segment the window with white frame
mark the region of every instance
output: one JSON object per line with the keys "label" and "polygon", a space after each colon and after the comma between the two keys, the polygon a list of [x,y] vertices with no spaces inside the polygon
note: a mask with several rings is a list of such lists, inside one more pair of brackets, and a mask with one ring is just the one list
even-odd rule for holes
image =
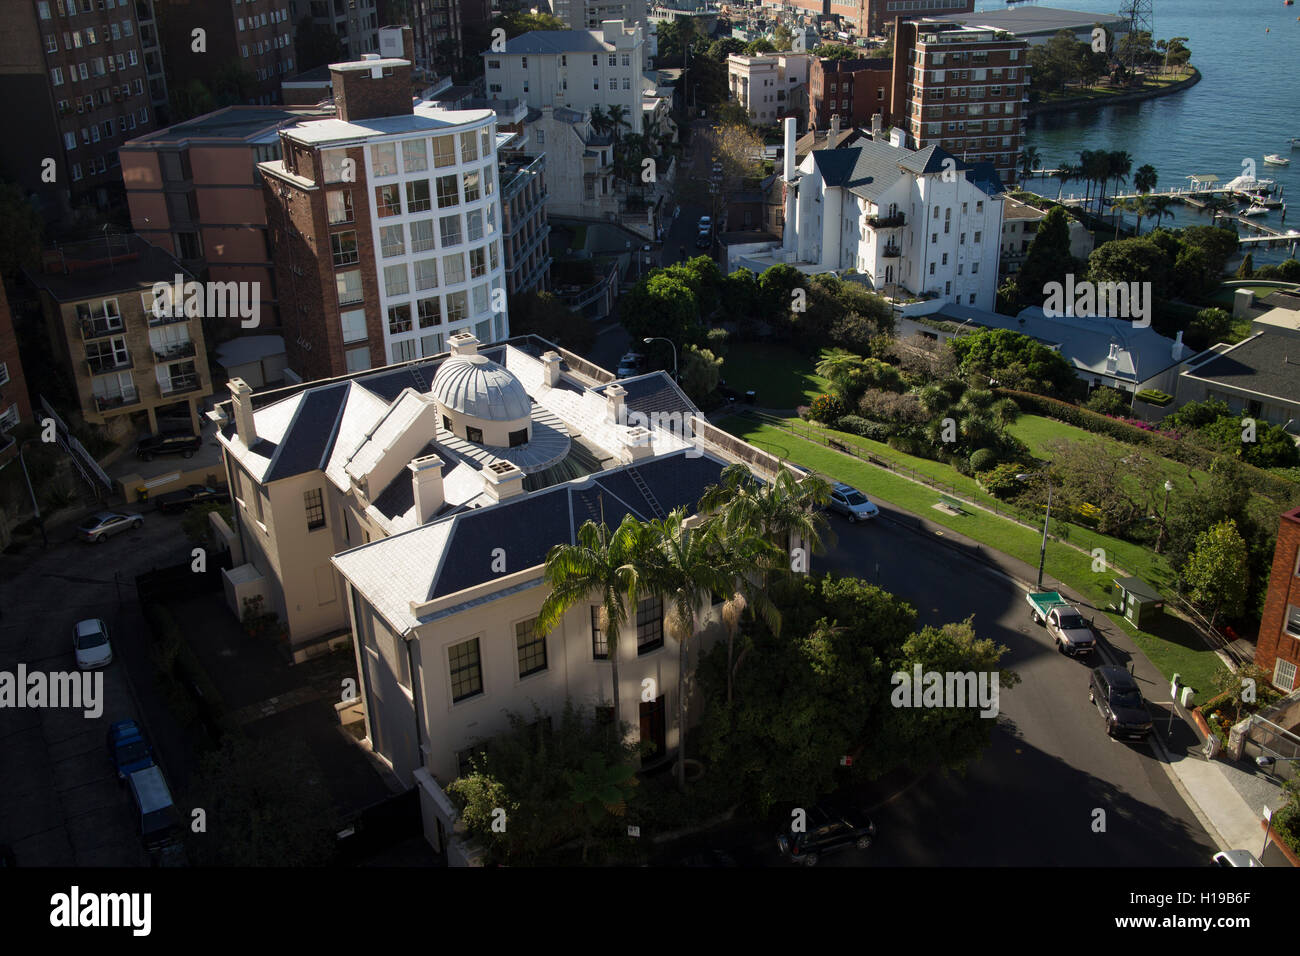
{"label": "window with white frame", "polygon": [[1297,667],[1295,663],[1279,657],[1276,659],[1273,680],[1273,684],[1280,689],[1289,692],[1296,689],[1296,681]]}
{"label": "window with white frame", "polygon": [[340,312],[340,320],[342,329],[343,343],[348,344],[359,341],[364,341],[367,337],[365,310],[361,309]]}

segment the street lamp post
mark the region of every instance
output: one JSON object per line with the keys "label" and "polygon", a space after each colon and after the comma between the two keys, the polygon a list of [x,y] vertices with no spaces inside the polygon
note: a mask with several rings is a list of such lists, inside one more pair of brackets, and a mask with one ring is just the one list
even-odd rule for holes
{"label": "street lamp post", "polygon": [[1162,546],[1166,535],[1167,525],[1166,525],[1169,496],[1174,487],[1172,481],[1167,479],[1164,483],[1165,495],[1161,519],[1161,526],[1156,545],[1155,550],[1157,554],[1161,553]]}
{"label": "street lamp post", "polygon": [[42,535],[43,547],[48,548],[48,540],[43,520],[26,465],[23,452],[26,444],[32,439],[26,439],[19,444],[18,452],[20,463],[29,492],[32,503],[35,519]]}
{"label": "street lamp post", "polygon": [[676,383],[678,380],[678,372],[677,351],[675,343],[672,340],[665,337],[646,337],[642,339],[645,344],[649,344],[655,341],[666,341],[673,349],[674,364],[673,377]]}
{"label": "street lamp post", "polygon": [[1040,559],[1037,578],[1037,586],[1041,591],[1043,584],[1043,580],[1045,565],[1045,557],[1050,521],[1050,513],[1052,494],[1052,485],[1049,474],[1045,471],[1032,474],[1024,473],[1017,474],[1017,479],[1021,481],[1028,481],[1037,476],[1043,477],[1047,484],[1048,491],[1045,517],[1040,548]]}

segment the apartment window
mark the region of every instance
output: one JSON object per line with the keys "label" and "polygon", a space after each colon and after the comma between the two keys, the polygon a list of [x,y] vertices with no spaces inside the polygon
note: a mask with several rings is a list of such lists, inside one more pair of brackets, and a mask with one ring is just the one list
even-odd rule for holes
{"label": "apartment window", "polygon": [[937,241],[938,233],[932,233],[932,244],[937,244]]}
{"label": "apartment window", "polygon": [[357,348],[351,349],[345,351],[345,358],[347,371],[352,372],[365,371],[371,368],[369,346],[362,346]]}
{"label": "apartment window", "polygon": [[63,79],[62,69],[59,67],[53,67],[50,72],[52,85],[56,87],[63,85],[64,80]]}
{"label": "apartment window", "polygon": [[1300,606],[1296,605],[1289,605],[1287,609],[1287,613],[1284,624],[1285,629],[1287,633],[1294,637],[1300,638]]}
{"label": "apartment window", "polygon": [[600,626],[601,606],[590,606],[590,618],[593,660],[609,660],[609,647],[607,637],[604,631]]}
{"label": "apartment window", "polygon": [[621,65],[625,67],[630,66],[630,54],[625,53],[621,55]]}
{"label": "apartment window", "polygon": [[47,20],[51,18],[50,7],[48,0],[39,0],[38,5],[38,15],[40,19]]}
{"label": "apartment window", "polygon": [[438,287],[436,259],[417,260],[413,265],[415,276],[415,287],[417,291],[421,291]]}
{"label": "apartment window", "polygon": [[437,355],[443,351],[442,346],[442,337],[441,333],[433,333],[420,337],[422,355],[425,357],[431,357]]}
{"label": "apartment window", "polygon": [[324,528],[326,524],[322,492],[320,489],[312,489],[304,492],[304,504],[308,531]]}
{"label": "apartment window", "polygon": [[404,231],[402,225],[380,226],[380,239],[381,257],[388,258],[405,254]]}
{"label": "apartment window", "polygon": [[608,82],[610,91],[616,91],[618,88],[618,83],[617,78],[610,78]]}
{"label": "apartment window", "polygon": [[365,340],[367,336],[365,312],[363,308],[339,313],[342,330],[342,340],[344,344],[348,344]]}
{"label": "apartment window", "polygon": [[490,255],[490,270],[497,270],[499,259],[499,241],[494,241],[489,245]]}
{"label": "apartment window", "polygon": [[412,331],[411,314],[411,309],[409,304],[401,304],[388,307],[388,326],[390,334],[400,334]]}
{"label": "apartment window", "polygon": [[929,274],[933,276],[935,273],[936,265],[933,261],[929,265]]}
{"label": "apartment window", "polygon": [[346,272],[336,273],[336,286],[340,305],[352,304],[363,300],[361,270],[351,270]]}
{"label": "apartment window", "polygon": [[662,600],[657,595],[640,600],[637,609],[637,643],[638,655],[642,655],[662,647],[664,643]]}
{"label": "apartment window", "polygon": [[[476,202],[480,197],[479,183],[480,179],[478,172],[468,172],[464,174],[465,203]],[[539,137],[539,146],[543,142]],[[542,132],[539,130],[539,136]]]}
{"label": "apartment window", "polygon": [[428,180],[416,180],[405,183],[408,213],[426,211],[431,208],[429,185]]}
{"label": "apartment window", "polygon": [[428,167],[427,141],[423,139],[403,141],[402,145],[403,165],[404,171],[408,173],[425,171]]}
{"label": "apartment window", "polygon": [[945,295],[951,294],[951,282],[947,281],[945,284]]}
{"label": "apartment window", "polygon": [[592,54],[592,66],[599,66],[598,54]]}
{"label": "apartment window", "polygon": [[944,234],[946,235],[950,234],[951,221],[944,221]]}
{"label": "apartment window", "polygon": [[385,218],[400,215],[401,211],[400,191],[397,184],[375,186],[376,210],[379,218]]}
{"label": "apartment window", "polygon": [[446,248],[460,244],[462,240],[461,217],[457,215],[441,217],[440,224],[441,247]]}
{"label": "apartment window", "polygon": [[[977,201],[975,211],[977,215],[983,213],[983,201]],[[978,232],[976,235],[978,236]]]}
{"label": "apartment window", "polygon": [[941,264],[945,266],[948,264],[948,254],[943,252]]}
{"label": "apartment window", "polygon": [[370,146],[371,162],[375,176],[387,176],[396,175],[398,171],[397,164],[397,143],[377,143]]}
{"label": "apartment window", "polygon": [[1273,680],[1273,684],[1284,691],[1295,690],[1297,669],[1296,664],[1280,657],[1276,659]]}
{"label": "apartment window", "polygon": [[461,135],[461,161],[465,163],[477,161],[479,157],[477,133],[467,133]]}
{"label": "apartment window", "polygon": [[973,293],[969,295],[968,304],[973,305],[975,304],[976,297]]}
{"label": "apartment window", "polygon": [[[458,205],[460,201],[458,178],[454,175],[439,177],[437,181],[437,195],[439,208],[445,208]],[[425,188],[427,199],[427,182]]]}
{"label": "apartment window", "polygon": [[545,635],[538,632],[536,628],[536,618],[520,622],[515,625],[519,670],[519,677],[523,678],[547,669],[547,657]]}
{"label": "apartment window", "polygon": [[981,231],[976,231],[973,237],[973,242],[978,245],[981,241],[982,233]]}
{"label": "apartment window", "polygon": [[467,303],[467,294],[463,291],[450,293],[446,296],[447,314],[446,322],[450,324],[464,320],[468,316]]}
{"label": "apartment window", "polygon": [[469,254],[470,262],[470,274],[472,278],[482,277],[487,271],[485,250],[481,248],[470,250]]}
{"label": "apartment window", "polygon": [[501,69],[501,64],[500,60],[487,60],[487,69]]}
{"label": "apartment window", "polygon": [[450,135],[435,137],[433,138],[434,160],[434,166],[440,168],[455,165],[456,161],[455,148],[455,137]]}
{"label": "apartment window", "polygon": [[[417,316],[419,327],[423,329],[437,326],[441,321],[440,299],[436,296],[417,300]],[[436,349],[433,353],[426,350],[426,354],[436,354]]]}
{"label": "apartment window", "polygon": [[409,289],[407,269],[405,264],[396,264],[384,267],[384,275],[385,291],[388,298],[407,294]]}
{"label": "apartment window", "polygon": [[494,191],[494,168],[491,164],[483,168],[482,177],[484,196],[491,196]]}
{"label": "apartment window", "polygon": [[449,647],[449,669],[453,703],[478,695],[483,692],[483,685],[479,646],[479,638],[475,638]]}
{"label": "apartment window", "polygon": [[[475,210],[467,213],[466,218],[467,236],[469,241],[473,242],[479,240],[483,237],[483,215],[481,210]],[[455,217],[458,221],[460,217]]]}
{"label": "apartment window", "polygon": [[435,247],[433,219],[425,219],[409,223],[411,249],[412,253],[427,251]]}
{"label": "apartment window", "polygon": [[70,151],[76,148],[76,138],[74,133],[70,132],[66,132],[64,135],[65,148]]}
{"label": "apartment window", "polygon": [[977,262],[972,262],[972,274],[977,274],[979,270],[979,262],[975,261]]}
{"label": "apartment window", "polygon": [[54,34],[50,34],[44,36],[46,47],[46,53],[53,53],[58,52],[58,37]]}
{"label": "apartment window", "polygon": [[333,265],[337,267],[355,264],[359,261],[359,256],[357,242],[357,235],[355,231],[347,231],[345,232],[335,233],[330,236]]}
{"label": "apartment window", "polygon": [[345,181],[344,165],[347,158],[345,150],[339,149],[337,150],[328,150],[321,153],[324,181],[330,183]]}

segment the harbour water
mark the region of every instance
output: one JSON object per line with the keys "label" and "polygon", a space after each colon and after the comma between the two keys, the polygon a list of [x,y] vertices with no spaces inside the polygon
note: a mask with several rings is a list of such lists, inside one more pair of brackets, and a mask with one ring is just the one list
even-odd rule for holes
{"label": "harbour water", "polygon": [[[1244,160],[1253,159],[1258,177],[1272,179],[1283,187],[1288,209],[1285,224],[1278,210],[1256,220],[1277,229],[1300,229],[1300,149],[1291,150],[1288,140],[1300,133],[1300,4],[1287,6],[1280,0],[1153,0],[1154,38],[1184,37],[1203,79],[1191,89],[1141,102],[1033,117],[1028,124],[1028,144],[1039,149],[1042,168],[1052,168],[1060,162],[1077,162],[1080,150],[1125,150],[1133,157],[1133,168],[1150,163],[1159,173],[1158,191],[1187,184],[1187,175],[1214,174],[1223,182],[1242,174]],[[1121,0],[1050,0],[1044,5],[1093,13],[1114,14]],[[1209,217],[1178,205],[1173,225],[1207,223]],[[1029,7],[1033,2],[1010,7],[1002,0],[976,0],[976,12]],[[1255,262],[1279,261],[1288,254],[1282,248],[1267,251],[1255,249]],[[1290,167],[1265,166],[1263,155],[1276,152],[1291,159]],[[1056,196],[1058,181],[1031,181],[1030,186],[1050,197]],[[1080,183],[1066,183],[1065,193],[1084,191]]]}

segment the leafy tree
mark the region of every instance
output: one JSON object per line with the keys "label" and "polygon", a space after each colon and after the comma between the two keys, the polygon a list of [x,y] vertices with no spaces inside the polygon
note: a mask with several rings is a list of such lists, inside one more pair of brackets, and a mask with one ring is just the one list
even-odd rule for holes
{"label": "leafy tree", "polygon": [[772,41],[775,51],[787,51],[792,49],[793,39],[793,34],[790,28],[783,22],[779,22],[773,31],[772,36]]}
{"label": "leafy tree", "polygon": [[1212,307],[1198,311],[1190,329],[1210,344],[1221,341],[1230,333],[1232,325],[1232,314],[1222,309]]}
{"label": "leafy tree", "polygon": [[1001,329],[984,329],[977,332],[949,339],[949,347],[957,358],[961,376],[976,376],[986,379],[995,378],[1004,387],[1057,396],[1078,394],[1082,386],[1073,369],[1059,353],[1020,333]]}
{"label": "leafy tree", "polygon": [[698,302],[689,285],[681,277],[660,271],[640,281],[620,299],[621,322],[633,340],[653,335],[665,336],[680,345],[694,336],[698,318]]}
{"label": "leafy tree", "polygon": [[777,51],[777,47],[771,41],[764,37],[761,37],[746,44],[745,51],[745,55],[750,56],[757,56],[772,53]]}
{"label": "leafy tree", "polygon": [[582,862],[587,862],[587,855],[595,834],[610,817],[623,817],[626,813],[628,795],[638,784],[635,767],[627,760],[612,761],[603,754],[595,753],[584,759],[581,770],[571,771],[565,776],[571,789],[569,800],[578,808],[583,846]]}
{"label": "leafy tree", "polygon": [[1221,613],[1233,618],[1242,611],[1248,590],[1249,580],[1247,549],[1234,521],[1225,519],[1197,537],[1195,548],[1189,558],[1183,574],[1191,589],[1190,595],[1193,601],[1211,610],[1211,625],[1215,623]]}
{"label": "leafy tree", "polygon": [[525,33],[536,31],[555,31],[568,29],[563,21],[553,15],[543,12],[532,12],[521,9],[499,16],[496,21],[496,25],[505,28],[507,39],[512,39]]}
{"label": "leafy tree", "polygon": [[813,49],[812,54],[822,60],[848,60],[857,59],[862,56],[862,51],[853,47],[841,44],[823,44]]}
{"label": "leafy tree", "polygon": [[513,295],[508,304],[512,334],[520,335],[533,334],[580,354],[585,353],[595,341],[595,330],[587,317],[566,307],[560,299],[548,292],[528,292]]}
{"label": "leafy tree", "polygon": [[700,403],[717,388],[721,375],[722,359],[717,357],[712,351],[688,344],[683,351],[680,378],[681,387],[694,402]]}
{"label": "leafy tree", "polygon": [[725,37],[715,41],[709,46],[707,54],[710,58],[724,63],[730,55],[743,53],[745,45],[743,41],[733,37]]}
{"label": "leafy tree", "polygon": [[1250,279],[1254,273],[1253,254],[1249,252],[1244,256],[1235,275],[1236,279]]}
{"label": "leafy tree", "polygon": [[792,266],[783,263],[771,266],[759,275],[757,282],[758,286],[760,307],[764,318],[778,327],[789,327],[794,299],[792,293],[797,288],[806,288],[807,277]]}
{"label": "leafy tree", "polygon": [[1158,298],[1165,298],[1173,265],[1159,246],[1148,237],[1143,237],[1107,242],[1094,249],[1088,260],[1088,278],[1094,282],[1152,282],[1152,293]]}
{"label": "leafy tree", "polygon": [[1179,236],[1186,245],[1198,248],[1206,255],[1205,267],[1210,274],[1217,278],[1224,270],[1229,259],[1236,254],[1239,244],[1238,236],[1233,230],[1220,227],[1199,225],[1186,227],[1180,231]]}
{"label": "leafy tree", "polygon": [[175,120],[182,121],[214,111],[217,107],[217,102],[207,84],[200,80],[195,79],[184,85],[179,84],[170,88],[169,99],[172,115]]}
{"label": "leafy tree", "polygon": [[1101,386],[1093,391],[1084,406],[1089,409],[1109,416],[1121,416],[1129,412],[1130,406],[1129,400],[1125,394],[1118,390],[1107,386]]}
{"label": "leafy tree", "polygon": [[292,738],[249,738],[230,732],[223,737],[220,748],[204,756],[191,791],[194,804],[207,810],[207,836],[187,842],[198,862],[207,865],[238,866],[323,866],[331,861],[336,847],[337,815],[323,773],[305,743]]}
{"label": "leafy tree", "polygon": [[1014,282],[1018,300],[1024,304],[1041,305],[1048,293],[1044,291],[1049,283],[1064,283],[1066,275],[1075,269],[1075,261],[1070,254],[1069,219],[1063,207],[1057,206],[1049,210],[1028,248],[1025,260]]}
{"label": "leafy tree", "polygon": [[1131,446],[1115,442],[1104,442],[1057,440],[1051,444],[1052,473],[1059,501],[1063,507],[1078,511],[1086,505],[1098,510],[1098,530],[1102,533],[1129,537],[1142,528],[1148,514],[1158,509],[1163,487],[1164,476],[1152,459]]}

